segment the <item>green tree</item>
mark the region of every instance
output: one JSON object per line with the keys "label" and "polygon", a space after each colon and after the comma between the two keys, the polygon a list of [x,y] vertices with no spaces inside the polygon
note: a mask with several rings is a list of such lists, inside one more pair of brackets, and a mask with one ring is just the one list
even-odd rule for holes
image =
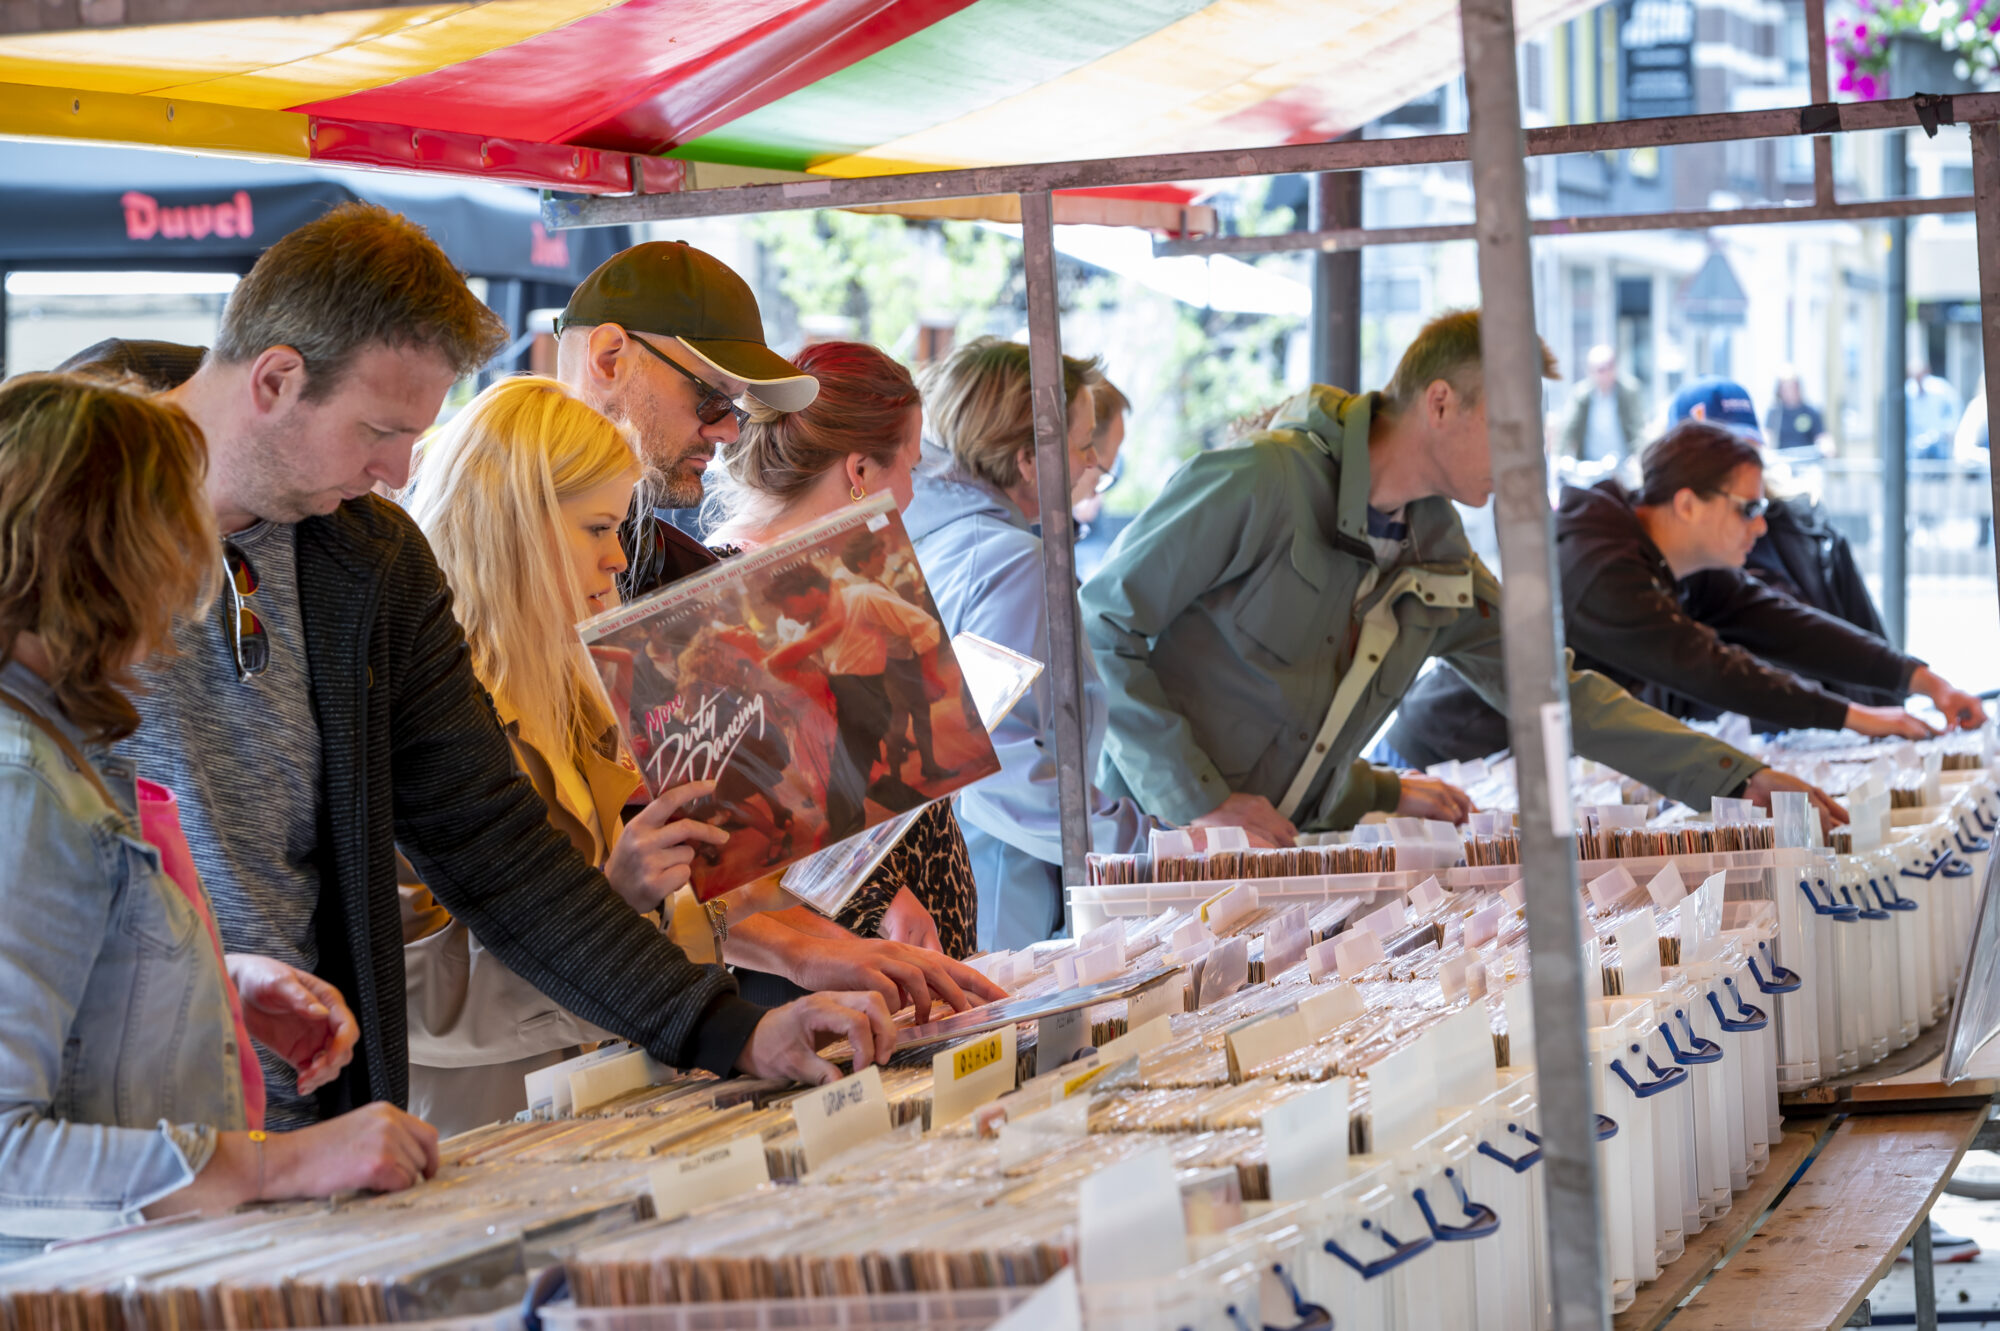
{"label": "green tree", "polygon": [[892,350],[907,350],[920,317],[986,318],[1019,271],[1019,244],[1004,235],[966,222],[920,220],[828,210],[815,212],[767,214],[752,219],[748,227],[775,271],[778,290],[800,317],[835,316],[852,320],[860,338]]}

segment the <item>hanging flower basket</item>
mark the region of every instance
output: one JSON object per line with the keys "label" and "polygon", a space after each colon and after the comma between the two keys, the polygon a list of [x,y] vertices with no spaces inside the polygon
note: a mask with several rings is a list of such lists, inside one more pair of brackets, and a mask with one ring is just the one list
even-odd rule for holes
{"label": "hanging flower basket", "polygon": [[1839,91],[1863,101],[1928,93],[1949,94],[1968,91],[1995,79],[2000,70],[2000,0],[1860,0],[1858,15],[1835,20],[1829,42]]}

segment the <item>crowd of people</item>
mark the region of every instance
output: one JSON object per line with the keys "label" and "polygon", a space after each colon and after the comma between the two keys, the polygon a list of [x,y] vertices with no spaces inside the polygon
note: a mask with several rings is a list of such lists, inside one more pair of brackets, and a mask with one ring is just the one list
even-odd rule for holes
{"label": "crowd of people", "polygon": [[[0,871],[0,1259],[141,1218],[250,1201],[408,1187],[437,1170],[437,1136],[521,1112],[526,1076],[600,1040],[627,1039],[670,1066],[822,1082],[838,1073],[817,1051],[844,1038],[860,1064],[887,1060],[898,1010],[966,1009],[1003,995],[965,956],[1054,937],[1066,929],[1057,771],[1084,763],[1094,850],[1141,850],[1156,828],[1239,828],[1263,846],[1390,812],[1462,822],[1471,801],[1444,780],[1360,756],[1401,705],[1393,744],[1417,759],[1420,704],[1446,680],[1464,694],[1427,757],[1504,713],[1498,582],[1471,551],[1454,504],[1484,505],[1492,489],[1476,310],[1426,325],[1380,393],[1316,385],[1274,408],[1246,441],[1189,460],[1080,587],[1085,754],[1060,752],[1046,674],[991,732],[1000,771],[925,810],[835,917],[805,907],[768,879],[699,903],[693,867],[731,835],[703,815],[729,774],[648,794],[578,623],[886,494],[900,511],[942,626],[914,613],[871,537],[768,593],[800,631],[772,665],[812,669],[850,717],[835,745],[862,776],[827,819],[858,827],[877,759],[918,782],[939,771],[934,638],[970,633],[1046,663],[1049,639],[1029,354],[1021,343],[977,338],[915,375],[879,348],[841,341],[774,353],[749,286],[711,255],[659,241],[617,254],[577,288],[557,325],[555,376],[502,378],[432,433],[447,390],[495,356],[506,332],[422,231],[382,209],[346,204],[275,243],[235,291],[208,349],[114,342],[0,388],[0,841],[13,849]],[[1854,625],[1791,601],[1741,572],[1768,517],[1759,449],[1709,418],[1673,429],[1645,451],[1643,487],[1570,491],[1560,509],[1577,747],[1688,803],[1803,789],[1836,821],[1831,799],[1674,719],[1707,708],[1889,735],[1928,729],[1898,706],[1848,701],[1798,672],[1894,694],[1925,692],[1954,724],[1975,725],[1980,704]],[[1064,359],[1070,499],[1088,506],[1110,485],[1128,404],[1092,358]],[[1615,364],[1598,365],[1572,416],[1581,456],[1633,441]],[[674,520],[709,502],[704,540]]]}

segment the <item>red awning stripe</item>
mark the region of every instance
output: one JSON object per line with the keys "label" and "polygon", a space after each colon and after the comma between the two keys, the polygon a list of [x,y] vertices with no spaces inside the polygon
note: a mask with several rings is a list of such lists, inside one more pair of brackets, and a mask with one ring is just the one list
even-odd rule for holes
{"label": "red awning stripe", "polygon": [[337,118],[548,142],[574,142],[620,152],[661,152],[865,57],[967,5],[972,0],[629,0],[623,4],[514,45],[367,91],[299,106],[294,109]]}

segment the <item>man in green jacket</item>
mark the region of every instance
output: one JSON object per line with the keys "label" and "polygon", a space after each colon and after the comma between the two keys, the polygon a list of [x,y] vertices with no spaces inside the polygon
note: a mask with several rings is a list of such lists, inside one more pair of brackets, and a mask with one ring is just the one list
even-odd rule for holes
{"label": "man in green jacket", "polygon": [[[1393,811],[1403,796],[1398,776],[1357,757],[1432,656],[1448,659],[1491,704],[1505,711],[1498,582],[1471,550],[1451,501],[1483,506],[1493,487],[1476,310],[1436,318],[1410,344],[1387,391],[1359,396],[1317,385],[1279,407],[1269,428],[1243,446],[1201,454],[1182,467],[1121,538],[1081,594],[1084,626],[1109,698],[1109,727],[1098,778],[1102,787],[1173,823],[1241,827],[1263,842],[1289,845],[1298,831],[1348,827],[1368,811]],[[1570,706],[1578,750],[1699,808],[1716,796],[1742,795],[1764,804],[1775,789],[1810,790],[1830,823],[1845,813],[1815,790],[1640,703],[1598,673],[1571,671]]]}

